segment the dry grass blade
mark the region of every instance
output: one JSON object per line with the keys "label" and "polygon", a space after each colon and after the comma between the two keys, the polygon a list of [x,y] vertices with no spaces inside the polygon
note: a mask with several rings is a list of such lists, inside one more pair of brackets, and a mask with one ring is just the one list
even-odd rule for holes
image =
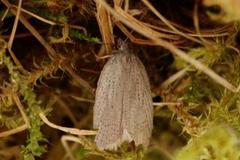
{"label": "dry grass blade", "polygon": [[8,43],[8,49],[11,49],[12,47],[13,42],[16,31],[17,28],[20,15],[22,3],[22,0],[19,0],[18,6],[17,9],[16,15],[13,26],[12,30]]}
{"label": "dry grass blade", "polygon": [[77,120],[74,115],[72,111],[71,111],[69,107],[59,96],[53,95],[53,96],[56,100],[56,101],[63,110],[68,116],[71,120],[73,122],[74,126],[77,126]]}
{"label": "dry grass blade", "polygon": [[[224,32],[221,30],[218,29],[220,28],[215,28],[213,33],[209,31],[202,31],[201,34],[195,33],[194,32],[190,30],[186,30],[186,33],[182,33],[185,34],[191,37],[207,37],[205,38],[214,37],[221,37],[229,35],[229,33],[228,32]],[[179,35],[178,32],[173,31],[173,30],[160,27],[159,26],[146,23],[145,24],[145,25],[157,31],[164,32],[164,33],[168,33],[172,40],[173,39],[178,39],[178,37],[172,35]],[[180,26],[178,27],[184,31],[185,28],[183,28]],[[171,23],[173,22],[168,22]]]}
{"label": "dry grass blade", "polygon": [[73,155],[67,142],[68,141],[76,142],[77,143],[81,143],[81,142],[78,137],[65,135],[61,137],[61,142],[66,152],[66,156],[70,158],[70,160],[75,160],[74,155]]}
{"label": "dry grass blade", "polygon": [[65,71],[66,70],[77,82],[83,86],[93,95],[93,90],[90,84],[86,81],[76,74],[70,66],[65,66],[63,67]]}
{"label": "dry grass blade", "polygon": [[209,45],[211,45],[211,43],[204,39],[201,35],[199,24],[198,12],[199,4],[200,1],[198,0],[195,2],[194,8],[193,15],[194,24],[196,31],[197,34],[201,36],[198,37],[205,43]]}
{"label": "dry grass blade", "polygon": [[27,124],[24,124],[16,128],[3,132],[0,133],[0,138],[3,137],[5,137],[16,134],[17,133],[21,132],[27,129],[28,128]]}
{"label": "dry grass blade", "polygon": [[9,12],[9,8],[7,8],[5,12],[3,14],[1,18],[1,21],[5,21],[4,20],[8,14]]}
{"label": "dry grass blade", "polygon": [[[24,69],[24,68],[21,63],[17,58],[13,52],[12,50],[12,46],[13,42],[16,32],[17,28],[20,15],[22,3],[22,0],[19,0],[17,9],[16,14],[16,15],[13,26],[12,30],[7,46],[9,52],[16,65],[17,65],[21,72],[22,72],[26,74],[28,73],[28,71]],[[8,7],[9,9],[9,6]]]}
{"label": "dry grass blade", "polygon": [[88,99],[80,97],[73,95],[71,95],[71,99],[72,98],[76,100],[81,102],[85,102],[94,103],[95,101],[91,99]]}
{"label": "dry grass blade", "polygon": [[[23,8],[21,8],[21,10],[22,12],[27,14],[45,23],[53,26],[54,25],[64,26],[64,24],[58,23],[44,18],[38,15],[27,10]],[[79,29],[77,30],[81,30],[85,33],[83,34],[87,34],[87,30],[83,27],[74,25],[68,24],[70,28]],[[17,6],[13,5],[11,5],[13,9],[14,8],[17,9]]]}
{"label": "dry grass blade", "polygon": [[[137,27],[141,28],[142,32],[146,32],[144,33],[147,34],[152,37],[159,38],[159,37],[162,38],[166,38],[167,36],[167,35],[156,31],[148,27],[143,23],[135,18],[129,14],[127,13],[119,7],[116,7],[115,10],[112,8],[111,9],[112,11],[117,13],[122,15],[120,16],[122,17],[130,23],[134,25],[135,26],[139,26]],[[119,16],[114,16],[116,20],[118,20],[122,21],[124,23],[121,19],[119,19]],[[136,31],[136,30],[131,27],[132,29]]]}
{"label": "dry grass blade", "polygon": [[189,68],[185,68],[181,70],[171,76],[161,84],[161,88],[164,89],[166,88],[172,83],[178,79],[184,76],[187,72],[187,69]]}
{"label": "dry grass blade", "polygon": [[157,45],[155,44],[150,40],[139,39],[133,36],[122,23],[118,22],[115,23],[122,32],[129,38],[131,42],[138,44],[149,45]]}
{"label": "dry grass blade", "polygon": [[71,128],[59,126],[50,122],[50,120],[49,122],[47,118],[43,113],[39,113],[39,115],[43,122],[52,128],[57,129],[70,134],[82,136],[89,135],[96,135],[96,131],[88,130],[80,130],[75,128]]}
{"label": "dry grass blade", "polygon": [[[96,3],[97,13],[96,12],[96,17],[98,24],[102,37],[104,44],[105,49],[107,54],[110,54],[112,50],[112,46],[114,43],[113,30],[111,18],[109,14],[105,8],[100,4]],[[97,55],[101,57],[105,55],[102,54],[101,55]],[[105,52],[101,52],[99,53],[103,53]]]}
{"label": "dry grass blade", "polygon": [[180,31],[176,28],[163,16],[146,0],[142,0],[142,1],[155,15],[164,22],[167,26],[178,34],[186,38],[198,43],[201,43],[201,41],[199,41],[199,40],[189,36]]}
{"label": "dry grass blade", "polygon": [[22,116],[25,123],[28,127],[32,127],[30,125],[30,123],[27,116],[24,111],[24,108],[19,98],[15,93],[13,96],[13,98]]}
{"label": "dry grass blade", "polygon": [[[33,35],[31,33],[27,32],[25,33],[20,33],[15,35],[15,39],[20,38],[30,37]],[[4,36],[6,35],[0,37],[6,40],[7,38],[8,40],[10,36],[8,35]],[[39,30],[39,33],[43,33],[47,31],[45,30]]]}
{"label": "dry grass blade", "polygon": [[123,3],[124,0],[114,0],[114,7],[121,7]]}
{"label": "dry grass blade", "polygon": [[154,102],[153,105],[154,106],[162,107],[165,106],[178,106],[182,104],[178,102]]}

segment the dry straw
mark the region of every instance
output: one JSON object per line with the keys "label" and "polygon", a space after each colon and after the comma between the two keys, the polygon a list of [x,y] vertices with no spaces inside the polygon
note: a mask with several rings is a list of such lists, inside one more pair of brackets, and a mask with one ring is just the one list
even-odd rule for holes
{"label": "dry straw", "polygon": [[129,142],[134,141],[136,145],[142,144],[145,149],[148,146],[152,131],[153,125],[153,114],[152,101],[149,80],[144,66],[138,57],[129,50],[127,44],[121,41],[120,49],[111,57],[102,70],[98,83],[94,108],[94,117],[93,124],[94,128],[98,130],[95,141],[100,150],[107,149],[114,150],[125,141]]}

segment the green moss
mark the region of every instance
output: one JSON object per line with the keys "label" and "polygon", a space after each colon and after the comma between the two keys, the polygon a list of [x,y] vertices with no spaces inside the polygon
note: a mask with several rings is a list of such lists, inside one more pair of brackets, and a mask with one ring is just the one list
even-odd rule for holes
{"label": "green moss", "polygon": [[240,146],[238,142],[239,142],[239,138],[233,130],[226,126],[222,125],[220,126],[216,126],[208,129],[205,133],[200,136],[196,138],[194,138],[183,148],[179,151],[176,157],[176,160],[207,160],[239,160],[240,156],[240,151],[239,153]]}
{"label": "green moss", "polygon": [[15,92],[19,92],[23,97],[23,98],[27,105],[27,115],[30,121],[30,126],[31,126],[28,130],[29,134],[28,135],[27,145],[26,146],[22,148],[22,156],[24,160],[30,160],[34,159],[35,156],[40,157],[45,151],[45,147],[39,143],[46,141],[43,137],[41,130],[41,126],[43,123],[38,115],[41,109],[41,104],[39,100],[38,102],[36,95],[33,90],[28,83],[24,78],[24,76],[19,73],[10,58],[3,53],[3,62],[6,66],[10,75],[10,81],[13,89],[15,89]]}
{"label": "green moss", "polygon": [[92,37],[76,30],[70,29],[69,34],[70,37],[73,38],[81,40],[85,40],[90,42],[95,43],[101,44],[102,43],[100,39],[96,37]]}
{"label": "green moss", "polygon": [[[217,45],[205,47],[191,48],[188,52],[189,55],[193,58],[198,60],[207,66],[211,66],[213,64],[218,60],[221,55],[225,53],[225,47],[219,44],[217,44]],[[175,60],[173,65],[177,68],[179,69],[184,68],[189,66],[186,62],[177,56],[176,55]],[[194,68],[189,69],[192,71],[193,71],[197,70]]]}

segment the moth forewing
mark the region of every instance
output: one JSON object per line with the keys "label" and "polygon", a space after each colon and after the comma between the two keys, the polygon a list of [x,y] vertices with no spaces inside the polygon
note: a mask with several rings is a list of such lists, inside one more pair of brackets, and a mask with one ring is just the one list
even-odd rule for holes
{"label": "moth forewing", "polygon": [[100,75],[96,92],[96,95],[94,107],[94,116],[93,123],[98,132],[95,139],[96,145],[101,149],[116,149],[124,141],[135,141],[136,145],[143,144],[144,148],[148,146],[152,131],[153,125],[153,114],[152,101],[149,80],[144,66],[138,57],[134,54],[127,52],[119,51],[119,53],[113,55],[105,65]]}
{"label": "moth forewing", "polygon": [[148,146],[150,137],[151,137],[152,128],[153,124],[152,125],[153,114],[152,101],[149,82],[147,76],[145,69],[141,62],[138,58],[137,56],[133,55],[131,63],[131,68],[129,76],[129,82],[127,86],[126,85],[126,90],[128,89],[129,91],[126,97],[129,101],[128,105],[124,106],[124,110],[127,118],[125,118],[126,120],[125,126],[132,136],[134,141],[136,145],[142,144],[145,148]]}
{"label": "moth forewing", "polygon": [[122,85],[124,85],[120,82],[124,81],[121,79],[124,77],[120,76],[122,72],[121,64],[115,59],[118,57],[112,57],[106,64],[103,69],[100,75],[97,86],[95,100],[94,108],[93,113],[94,113],[93,118],[93,127],[98,130],[100,124],[104,125],[100,122],[102,121],[102,114],[104,114],[103,116],[106,116],[107,112],[106,112],[110,105],[112,105],[117,102],[119,98],[116,100],[114,99],[118,97],[113,93],[118,94],[116,92],[122,89],[123,91]]}
{"label": "moth forewing", "polygon": [[124,72],[121,65],[123,65],[119,61],[117,56],[114,56],[107,62],[103,69],[99,78],[98,85],[96,92],[96,95],[94,109],[94,127],[98,128],[98,133],[95,139],[97,146],[101,149],[113,149],[118,146],[113,143],[120,142],[120,138],[122,134],[121,125],[122,116],[118,113],[121,113],[122,101],[124,86],[123,82],[125,81],[124,77]]}

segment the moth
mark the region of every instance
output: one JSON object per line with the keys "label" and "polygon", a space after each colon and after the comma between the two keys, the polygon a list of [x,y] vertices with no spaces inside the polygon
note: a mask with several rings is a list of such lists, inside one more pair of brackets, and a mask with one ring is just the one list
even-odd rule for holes
{"label": "moth", "polygon": [[113,55],[104,66],[99,78],[97,85],[94,108],[93,109],[93,127],[98,130],[95,139],[95,143],[100,150],[116,150],[124,141],[130,142],[134,141],[136,145],[142,144],[144,148],[148,147],[153,127],[153,113],[152,100],[149,80],[144,66],[140,60],[135,54],[131,52],[127,43],[121,41],[120,47],[116,54]]}

